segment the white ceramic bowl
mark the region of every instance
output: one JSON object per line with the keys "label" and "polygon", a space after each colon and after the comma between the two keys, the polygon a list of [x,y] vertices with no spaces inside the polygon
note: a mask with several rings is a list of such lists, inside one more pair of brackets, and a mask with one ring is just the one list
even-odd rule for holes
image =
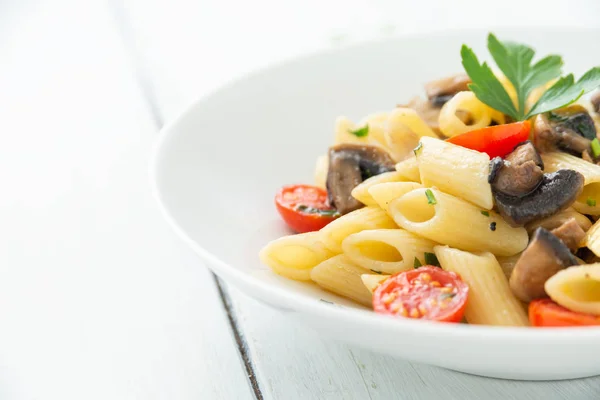
{"label": "white ceramic bowl", "polygon": [[[195,250],[214,272],[249,295],[286,312],[293,313],[298,320],[336,339],[407,359],[480,375],[503,378],[536,380],[576,378],[600,374],[600,328],[535,329],[531,328],[506,328],[437,323],[387,318],[357,307],[312,285],[296,282],[277,276],[259,262],[258,250],[270,240],[289,233],[279,218],[273,204],[274,194],[280,186],[290,183],[312,183],[315,158],[331,144],[335,117],[345,115],[355,120],[375,111],[388,110],[422,92],[423,82],[462,70],[459,59],[460,44],[468,43],[481,55],[485,54],[485,31],[462,31],[401,38],[312,55],[247,76],[198,101],[162,131],[151,167],[152,181],[161,210],[179,236]],[[532,44],[542,56],[551,52],[562,54],[566,62],[565,70],[579,74],[600,62],[597,42],[600,31],[524,29],[496,30],[498,36]],[[335,306],[319,299],[333,300]]]}

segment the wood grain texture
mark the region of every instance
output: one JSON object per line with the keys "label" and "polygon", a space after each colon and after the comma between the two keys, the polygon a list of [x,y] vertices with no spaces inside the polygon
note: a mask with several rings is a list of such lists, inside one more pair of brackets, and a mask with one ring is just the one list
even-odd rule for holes
{"label": "wood grain texture", "polygon": [[104,1],[34,1],[0,2],[0,119],[2,123],[0,154],[0,223],[0,399],[253,399],[211,273],[198,265],[197,258],[171,232],[159,214],[148,184],[147,167],[157,128],[149,112],[113,18]]}
{"label": "wood grain texture", "polygon": [[[507,5],[485,19],[473,18],[466,10],[481,10],[480,3],[474,1],[468,6],[458,8],[441,0],[431,12],[431,2],[421,5],[414,2],[372,2],[360,0],[327,3],[312,1],[285,3],[269,0],[260,0],[244,4],[240,2],[214,3],[210,8],[207,2],[129,0],[124,2],[126,15],[132,27],[132,34],[146,75],[150,77],[159,108],[167,120],[174,118],[195,98],[248,71],[311,50],[322,49],[372,38],[453,26],[481,27],[510,20],[511,7]],[[232,288],[230,294],[235,322],[239,329],[262,395],[266,399],[459,399],[463,400],[496,399],[596,399],[600,397],[600,378],[555,382],[517,382],[478,377],[396,359],[354,347],[323,337],[306,327],[296,324],[293,317],[274,310],[246,297]],[[541,19],[548,24],[578,25],[595,22],[600,12],[579,13],[565,8],[561,15],[550,12]],[[530,13],[539,14],[539,6],[514,1],[514,6],[531,7]],[[600,11],[598,3],[593,0],[581,3],[591,10]],[[560,6],[558,1],[545,2],[544,9],[552,10],[550,3]],[[255,11],[269,8],[268,14]],[[164,29],[155,29],[158,20]]]}

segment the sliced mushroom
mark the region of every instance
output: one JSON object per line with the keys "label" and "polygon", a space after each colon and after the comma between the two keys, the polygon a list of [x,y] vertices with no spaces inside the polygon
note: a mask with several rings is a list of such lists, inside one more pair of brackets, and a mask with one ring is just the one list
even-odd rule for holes
{"label": "sliced mushroom", "polygon": [[577,251],[581,242],[585,238],[586,234],[584,230],[580,226],[575,218],[571,218],[560,226],[552,230],[551,233],[557,237],[573,252]]}
{"label": "sliced mushroom", "polygon": [[352,197],[351,192],[358,184],[372,176],[395,170],[395,163],[385,150],[375,146],[356,144],[341,144],[329,148],[329,166],[326,183],[330,204],[335,207],[342,215],[363,207],[362,203]]}
{"label": "sliced mushroom", "polygon": [[491,162],[491,172],[488,180],[495,191],[511,196],[515,196],[521,198],[531,193],[539,186],[542,181],[543,175],[543,161],[534,146],[529,140],[520,144],[504,159],[497,157]]}
{"label": "sliced mushroom", "polygon": [[591,101],[593,107],[595,112],[598,113],[600,113],[600,92],[597,92],[596,94],[592,96]]}
{"label": "sliced mushroom", "polygon": [[594,122],[586,109],[578,104],[567,108],[539,115],[535,118],[534,125],[534,137],[536,147],[543,152],[559,150],[581,157],[583,153],[587,151],[589,156],[591,142],[596,136],[596,130]]}
{"label": "sliced mushroom", "polygon": [[430,102],[433,106],[440,107],[453,97],[457,92],[469,90],[468,86],[471,82],[470,78],[465,74],[459,74],[429,82],[425,86],[425,91]]}
{"label": "sliced mushroom", "polygon": [[511,196],[497,191],[493,192],[497,208],[501,215],[513,226],[522,226],[532,221],[550,216],[570,206],[583,191],[584,176],[574,170],[562,169],[553,173],[544,175],[540,184],[534,191],[524,197]]}
{"label": "sliced mushroom", "polygon": [[516,296],[523,301],[528,302],[538,298],[547,297],[544,288],[545,282],[552,276],[559,271],[569,266],[578,264],[577,260],[566,245],[554,235],[545,229],[540,227],[535,231],[531,241],[515,265],[509,281],[511,289]]}

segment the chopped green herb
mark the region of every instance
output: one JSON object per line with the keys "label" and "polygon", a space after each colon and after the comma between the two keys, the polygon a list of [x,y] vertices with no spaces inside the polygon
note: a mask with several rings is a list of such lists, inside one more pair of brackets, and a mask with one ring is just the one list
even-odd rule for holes
{"label": "chopped green herb", "polygon": [[418,154],[422,148],[423,147],[422,142],[419,142],[417,146],[417,147],[414,148],[413,151],[416,157],[417,155],[418,157]]}
{"label": "chopped green herb", "polygon": [[377,270],[370,269],[371,271],[377,274],[381,275],[383,273],[381,271],[377,271]]}
{"label": "chopped green herb", "polygon": [[589,198],[588,198],[586,202],[588,206],[593,207],[595,207],[597,203],[595,199]]}
{"label": "chopped green herb", "polygon": [[317,214],[323,216],[327,216],[336,217],[340,216],[340,214],[337,210],[333,209],[320,209],[304,205],[297,205],[296,210],[300,211],[307,214]]}
{"label": "chopped green herb", "polygon": [[443,293],[439,296],[440,300],[444,300],[450,298],[452,298],[456,296],[456,293]]}
{"label": "chopped green herb", "polygon": [[425,193],[428,201],[428,204],[433,205],[437,204],[436,198],[435,197],[433,193],[430,189],[426,189]]}
{"label": "chopped green herb", "polygon": [[348,130],[348,132],[358,137],[363,137],[367,136],[369,132],[369,127],[367,123],[364,127],[359,128],[355,130]]}
{"label": "chopped green herb", "polygon": [[600,155],[600,141],[597,139],[599,138],[596,138],[592,140],[591,145],[592,152],[594,157],[599,157]]}
{"label": "chopped green herb", "polygon": [[482,209],[481,214],[487,217],[491,216],[490,215],[488,211],[483,210]]}
{"label": "chopped green herb", "polygon": [[[600,86],[600,67],[595,67],[586,72],[577,82],[572,74],[561,77],[563,62],[562,57],[555,55],[549,55],[532,64],[535,52],[532,48],[522,44],[511,42],[501,42],[491,32],[488,36],[488,49],[497,66],[515,88],[517,101],[515,105],[503,85],[486,62],[480,63],[472,49],[463,44],[461,51],[462,63],[472,82],[469,87],[478,99],[489,106],[508,115],[515,121],[523,121],[535,115],[564,107],[577,101],[582,95],[595,89]],[[549,89],[545,91],[535,104],[527,110],[526,101],[534,89],[551,80],[559,78]]]}
{"label": "chopped green herb", "polygon": [[440,267],[440,264],[435,254],[433,253],[425,252],[424,255],[424,259],[426,264],[435,266]]}
{"label": "chopped green herb", "polygon": [[416,269],[422,266],[422,264],[418,258],[416,256],[414,259],[414,269]]}
{"label": "chopped green herb", "polygon": [[491,231],[496,231],[496,227],[497,223],[496,222],[492,222],[489,227]]}

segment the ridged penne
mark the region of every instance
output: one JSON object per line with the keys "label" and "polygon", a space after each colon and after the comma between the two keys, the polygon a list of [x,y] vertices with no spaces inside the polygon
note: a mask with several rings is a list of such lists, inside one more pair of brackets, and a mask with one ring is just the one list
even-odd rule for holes
{"label": "ridged penne", "polygon": [[542,227],[550,231],[558,227],[568,220],[574,217],[578,224],[584,231],[588,231],[592,225],[592,222],[584,215],[570,207],[566,209],[548,217],[540,220],[534,221],[526,225],[526,229],[530,235],[537,227]]}
{"label": "ridged penne", "polygon": [[418,164],[416,158],[417,157],[410,157],[396,164],[396,171],[400,173],[404,177],[405,177],[407,181],[417,182],[421,182]]}
{"label": "ridged penne", "polygon": [[286,236],[270,242],[260,251],[259,256],[262,262],[278,274],[294,280],[306,281],[310,280],[310,270],[318,264],[334,255],[320,240],[318,231],[308,233]]}
{"label": "ridged penne", "polygon": [[379,229],[396,228],[397,226],[384,210],[378,207],[366,207],[347,214],[330,223],[319,231],[319,238],[333,253],[342,253],[342,241],[351,234],[370,229]]}
{"label": "ridged penne", "polygon": [[387,146],[392,156],[396,161],[400,161],[412,156],[413,149],[416,147],[421,137],[427,137],[438,138],[434,131],[422,120],[415,110],[409,108],[399,107],[393,110],[389,115],[385,135]]}
{"label": "ridged penne", "polygon": [[596,256],[600,257],[600,220],[593,224],[591,228],[586,232],[586,236],[584,240],[584,245],[590,249]]}
{"label": "ridged penne", "polygon": [[519,253],[512,256],[501,256],[497,257],[497,260],[501,267],[507,279],[510,279],[510,277],[514,268],[516,263],[520,257],[522,253]]}
{"label": "ridged penne", "polygon": [[415,151],[420,173],[421,181],[425,187],[434,186],[447,193],[461,198],[474,204],[484,209],[489,210],[493,208],[493,199],[491,187],[488,181],[490,159],[487,154],[467,149],[438,139],[422,138],[420,147]]}
{"label": "ridged penne", "polygon": [[391,171],[374,176],[367,179],[353,189],[351,195],[356,199],[362,203],[368,206],[376,206],[377,203],[369,192],[369,190],[372,186],[387,182],[399,182],[407,180],[402,175],[396,171]]}
{"label": "ridged penne", "polygon": [[386,182],[369,187],[369,193],[376,203],[376,204],[387,212],[389,209],[389,205],[391,201],[415,189],[423,187],[422,185],[414,182]]}
{"label": "ridged penne", "polygon": [[344,255],[338,255],[321,263],[312,269],[310,273],[310,278],[321,287],[336,294],[352,299],[366,306],[371,306],[372,302],[372,294],[362,282],[361,275],[370,273],[370,271],[355,265]]}
{"label": "ridged penne", "polygon": [[546,293],[558,304],[573,311],[596,315],[600,315],[600,264],[590,264],[570,267],[559,272],[546,281],[545,286]]}
{"label": "ridged penne", "polygon": [[399,226],[411,232],[439,243],[447,244],[453,247],[469,251],[489,251],[500,256],[509,256],[521,252],[528,245],[528,236],[525,228],[513,228],[499,215],[493,211],[482,211],[479,207],[434,188],[429,189],[416,189],[390,202],[389,213]]}
{"label": "ridged penne", "polygon": [[585,180],[582,194],[577,199],[572,207],[579,212],[583,214],[594,215],[600,215],[600,166],[586,161],[582,159],[563,152],[542,153],[545,168],[545,172],[554,172],[560,169],[572,169],[582,174]]}
{"label": "ridged penne", "polygon": [[528,317],[518,299],[513,295],[503,271],[493,254],[488,252],[475,254],[455,249],[445,246],[436,246],[435,253],[443,269],[458,273],[469,286],[469,294],[465,314],[468,323],[473,324],[508,326],[529,326]]}
{"label": "ridged penne", "polygon": [[402,229],[378,229],[376,230],[365,230],[348,236],[342,243],[343,252],[354,264],[374,272],[381,272],[392,274],[414,268],[416,258],[422,265],[426,264],[424,253],[433,253],[433,248],[437,243],[414,234]]}
{"label": "ridged penne", "polygon": [[[444,136],[451,137],[470,131],[483,128],[489,126],[492,120],[502,124],[505,119],[503,114],[487,106],[479,100],[478,100],[473,92],[467,91],[463,92],[459,92],[444,104],[440,112],[439,121],[439,127]],[[469,125],[462,121],[457,115],[457,111],[462,111],[467,112],[470,118]]]}
{"label": "ridged penne", "polygon": [[367,288],[372,294],[379,284],[385,280],[390,277],[390,275],[382,274],[363,274],[362,276],[361,274],[361,279],[366,288]]}

